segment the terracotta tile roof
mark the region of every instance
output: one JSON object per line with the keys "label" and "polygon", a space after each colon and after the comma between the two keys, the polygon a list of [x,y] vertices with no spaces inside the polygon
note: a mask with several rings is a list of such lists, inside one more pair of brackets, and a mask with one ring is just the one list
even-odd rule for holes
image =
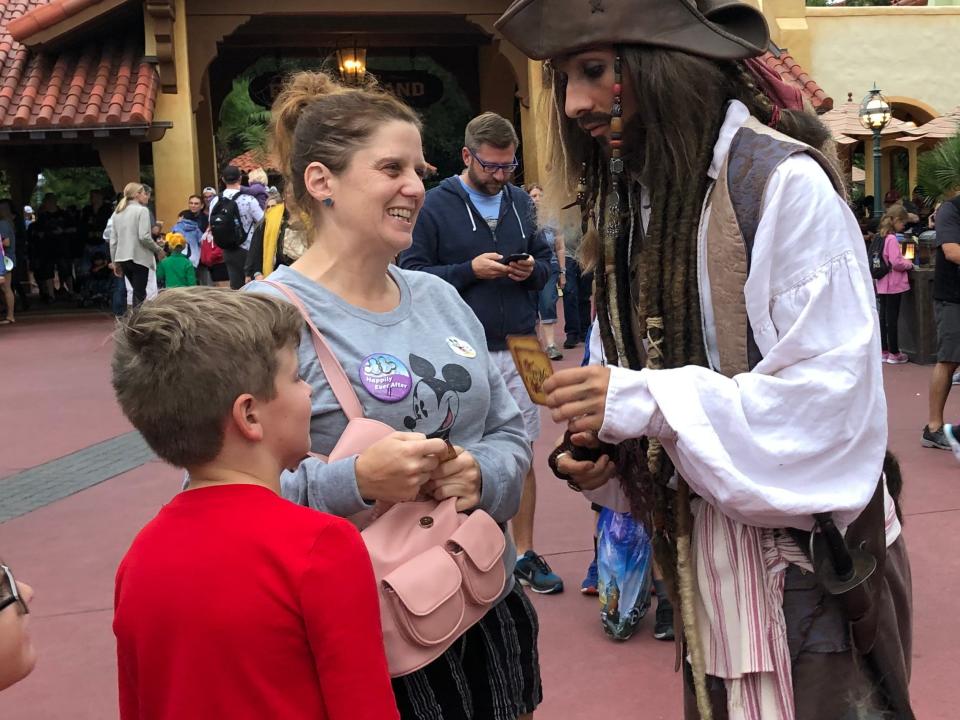
{"label": "terracotta tile roof", "polygon": [[[0,0],[0,131],[39,129],[81,129],[102,126],[147,126],[152,123],[159,81],[155,66],[143,61],[143,53],[134,40],[108,40],[104,42],[90,42],[82,47],[67,48],[54,53],[33,53],[11,36],[8,28],[30,11],[47,7],[45,0]],[[69,4],[70,0],[52,0],[56,3]]]}
{"label": "terracotta tile roof", "polygon": [[22,42],[34,34],[50,27],[68,18],[93,5],[97,4],[102,0],[51,0],[47,3],[40,4],[9,23],[7,29],[14,40]]}
{"label": "terracotta tile roof", "polygon": [[941,139],[950,138],[960,133],[960,105],[948,113],[934,119],[919,127],[906,131],[912,135],[917,136],[917,139],[923,138],[932,139]]}
{"label": "terracotta tile roof", "polygon": [[[821,119],[831,132],[833,139],[842,145],[848,145],[858,142],[858,138],[870,138],[873,133],[862,126],[859,119],[860,103],[852,101],[852,94],[848,94],[848,101],[822,115]],[[896,118],[891,118],[890,122],[881,132],[882,136],[901,135],[909,132],[914,126]]]}
{"label": "terracotta tile roof", "polygon": [[770,68],[779,74],[785,82],[799,89],[803,95],[811,104],[815,111],[819,114],[832,110],[835,102],[825,92],[793,58],[786,50],[778,50],[779,56],[771,51],[766,52],[760,59]]}
{"label": "terracotta tile roof", "polygon": [[276,168],[270,167],[274,164],[267,158],[263,152],[254,150],[255,151],[248,151],[230,160],[229,164],[236,166],[243,172],[248,173],[256,169],[261,168],[268,170],[273,170]]}

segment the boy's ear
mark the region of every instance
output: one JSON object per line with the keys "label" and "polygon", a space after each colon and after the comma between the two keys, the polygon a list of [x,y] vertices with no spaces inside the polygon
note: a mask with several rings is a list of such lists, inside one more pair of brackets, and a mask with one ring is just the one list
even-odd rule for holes
{"label": "boy's ear", "polygon": [[244,394],[237,397],[232,408],[231,419],[237,430],[243,438],[251,442],[260,442],[263,438],[263,428],[259,421],[258,404],[255,398],[250,394]]}

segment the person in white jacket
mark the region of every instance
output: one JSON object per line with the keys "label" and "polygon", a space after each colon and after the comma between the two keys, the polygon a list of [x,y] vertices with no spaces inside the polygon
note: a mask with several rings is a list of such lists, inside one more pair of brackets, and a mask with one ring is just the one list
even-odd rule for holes
{"label": "person in white jacket", "polygon": [[109,238],[111,258],[114,264],[114,270],[118,277],[124,277],[132,287],[132,305],[137,306],[146,300],[151,269],[155,272],[157,258],[163,258],[164,254],[154,241],[151,234],[151,219],[148,207],[149,193],[144,185],[137,183],[128,183],[124,189],[124,194],[109,222]]}

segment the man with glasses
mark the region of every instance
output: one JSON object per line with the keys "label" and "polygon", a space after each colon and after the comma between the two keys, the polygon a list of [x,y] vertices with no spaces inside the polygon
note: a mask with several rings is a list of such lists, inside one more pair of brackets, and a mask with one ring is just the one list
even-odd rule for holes
{"label": "man with glasses", "polygon": [[[529,399],[506,345],[507,335],[535,335],[538,312],[538,295],[549,278],[551,250],[537,229],[533,202],[527,193],[510,182],[518,166],[516,156],[519,140],[511,122],[490,111],[472,119],[466,128],[462,159],[465,167],[461,174],[447,179],[427,194],[413,233],[413,244],[400,258],[401,267],[433,273],[453,285],[483,324],[490,355],[523,413],[528,438],[532,444],[540,435],[539,409]],[[533,522],[536,499],[536,480],[532,467],[526,478],[520,508],[513,522],[513,534],[519,556],[515,572],[522,583],[539,593],[555,593],[563,590],[563,582],[533,550]],[[477,354],[457,338],[450,338],[451,362],[468,364]]]}
{"label": "man with glasses", "polygon": [[10,686],[27,676],[32,670],[36,661],[36,653],[27,629],[28,619],[28,603],[33,597],[33,589],[24,583],[16,581],[9,567],[0,562],[0,691]]}

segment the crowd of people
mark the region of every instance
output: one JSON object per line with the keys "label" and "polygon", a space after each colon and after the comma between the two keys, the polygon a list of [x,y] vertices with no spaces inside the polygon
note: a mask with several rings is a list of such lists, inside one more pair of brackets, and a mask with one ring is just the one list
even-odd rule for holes
{"label": "crowd of people", "polygon": [[[530,718],[542,700],[537,614],[526,593],[556,594],[565,586],[535,547],[536,476],[532,456],[542,426],[527,367],[511,354],[511,336],[540,336],[544,352],[557,360],[557,304],[563,291],[566,350],[586,343],[583,365],[553,372],[534,393],[565,431],[547,461],[552,472],[598,513],[597,554],[581,589],[601,595],[603,628],[616,639],[628,638],[656,596],[655,637],[682,642],[684,717],[786,720],[859,716],[910,718],[911,596],[909,561],[900,529],[900,471],[888,451],[881,362],[901,362],[895,321],[908,267],[895,237],[910,215],[894,203],[878,226],[887,273],[877,278],[827,150],[829,134],[798,94],[754,59],[767,49],[768,31],[759,10],[737,2],[701,11],[683,0],[649,0],[625,23],[625,3],[516,1],[496,24],[503,36],[545,67],[547,183],[523,189],[514,184],[519,138],[508,119],[484,112],[465,127],[461,172],[426,192],[421,121],[410,107],[374,86],[346,86],[324,73],[294,73],[273,106],[272,136],[284,194],[231,165],[221,169],[222,190],[204,189],[162,239],[149,212],[150,188],[131,182],[103,225],[114,274],[130,284],[131,306],[117,329],[112,378],[121,409],[161,459],[185,471],[184,489],[138,534],[116,573],[115,620],[121,718],[296,717],[513,720]],[[0,622],[23,622],[31,593],[1,566]],[[626,607],[625,568],[602,551],[615,533],[629,538],[639,571]],[[956,370],[954,308],[938,307],[944,373]],[[33,648],[12,642],[13,679],[30,670]],[[959,225],[953,200],[935,216],[939,228]],[[149,301],[151,272],[168,288]],[[951,229],[940,247],[946,261],[954,256]]]}

